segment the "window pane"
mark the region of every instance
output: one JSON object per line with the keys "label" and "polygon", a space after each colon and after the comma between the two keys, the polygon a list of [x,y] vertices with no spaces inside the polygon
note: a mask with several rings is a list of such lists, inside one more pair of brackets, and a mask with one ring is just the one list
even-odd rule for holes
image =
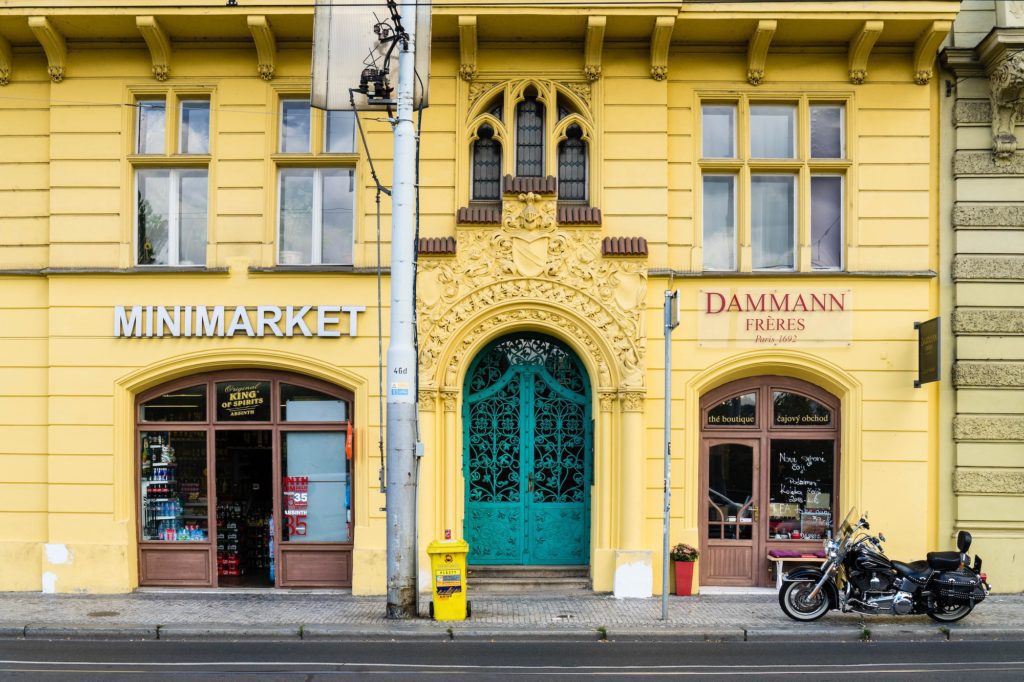
{"label": "window pane", "polygon": [[788,105],[751,105],[750,114],[751,158],[795,158],[795,131],[796,107]]}
{"label": "window pane", "polygon": [[753,449],[750,445],[734,444],[718,444],[710,447],[708,457],[708,530],[710,539],[750,539],[752,533],[753,467]]}
{"label": "window pane", "polygon": [[559,143],[558,152],[558,188],[559,200],[587,200],[587,144],[582,138],[582,129],[577,125],[571,125],[567,132],[567,139]]}
{"label": "window pane", "polygon": [[707,426],[753,426],[756,422],[756,391],[732,397],[711,408],[707,415]]}
{"label": "window pane", "polygon": [[206,385],[197,385],[168,393],[152,399],[142,404],[140,412],[140,419],[147,422],[192,421],[206,421],[206,401],[207,389]]}
{"label": "window pane", "polygon": [[143,265],[168,265],[168,257],[170,206],[169,202],[170,170],[141,170],[136,173],[137,195],[137,203],[138,264]]}
{"label": "window pane", "polygon": [[734,270],[736,266],[735,191],[735,176],[708,175],[703,177],[703,266],[705,270]]}
{"label": "window pane", "polygon": [[282,105],[280,139],[280,151],[288,153],[306,153],[310,151],[310,106],[308,100],[283,100]]}
{"label": "window pane", "polygon": [[843,143],[843,106],[810,106],[811,130],[811,158],[843,158],[844,154]]}
{"label": "window pane", "polygon": [[831,527],[834,480],[834,440],[824,440],[772,440],[770,447],[770,476],[769,539],[780,540],[821,540]]}
{"label": "window pane", "polygon": [[322,226],[321,262],[332,264],[351,264],[353,245],[353,217],[354,173],[351,169],[322,170],[322,199],[323,203]]}
{"label": "window pane", "polygon": [[735,158],[735,130],[736,110],[735,106],[723,105],[704,105],[702,109],[702,158]]}
{"label": "window pane", "polygon": [[544,168],[543,157],[544,114],[543,105],[538,102],[535,96],[531,96],[518,104],[516,109],[517,117],[516,150],[516,175],[522,177],[538,177],[543,175]]}
{"label": "window pane", "polygon": [[356,137],[355,130],[355,113],[348,111],[327,111],[326,116],[326,132],[325,151],[329,153],[350,153],[355,151],[355,141]]}
{"label": "window pane", "polygon": [[824,270],[837,270],[842,268],[843,236],[843,179],[839,176],[811,176],[811,224],[812,268]]}
{"label": "window pane", "polygon": [[209,154],[209,140],[210,110],[208,101],[183,101],[181,105],[180,146],[180,153],[187,154]]}
{"label": "window pane", "polygon": [[345,421],[347,417],[347,406],[345,402],[338,398],[323,393],[313,389],[295,385],[281,383],[281,393],[280,420],[285,421],[301,422],[306,421]]}
{"label": "window pane", "polygon": [[499,142],[493,139],[494,131],[491,126],[485,124],[479,129],[478,138],[473,144],[473,165],[472,169],[473,179],[472,188],[474,200],[499,200],[501,196],[501,146]]}
{"label": "window pane", "polygon": [[786,391],[773,391],[773,425],[778,426],[809,426],[832,427],[832,413],[826,406],[817,401],[802,395]]}
{"label": "window pane", "polygon": [[142,154],[162,154],[166,153],[165,130],[165,102],[161,100],[149,100],[138,102],[138,118],[137,153]]}
{"label": "window pane", "polygon": [[282,265],[309,264],[312,259],[312,235],[314,188],[314,171],[310,169],[287,169],[280,172],[280,207],[279,226],[280,256],[279,261]]}
{"label": "window pane", "polygon": [[345,434],[341,432],[285,432],[282,439],[282,468],[285,473],[282,483],[283,503],[283,525],[281,537],[283,541],[300,542],[349,541],[351,537],[351,522],[349,472],[345,449]]}
{"label": "window pane", "polygon": [[207,171],[179,171],[179,265],[205,265],[207,237],[208,189]]}
{"label": "window pane", "polygon": [[215,383],[216,419],[220,421],[268,421],[271,417],[271,403],[270,398],[271,382],[267,381],[241,380],[240,381],[220,382]]}
{"label": "window pane", "polygon": [[144,431],[139,434],[140,488],[142,539],[152,541],[196,542],[209,540],[207,481],[206,431]]}
{"label": "window pane", "polygon": [[794,196],[795,180],[794,176],[769,175],[751,175],[751,219],[753,262],[753,269],[793,269],[795,262],[795,215]]}

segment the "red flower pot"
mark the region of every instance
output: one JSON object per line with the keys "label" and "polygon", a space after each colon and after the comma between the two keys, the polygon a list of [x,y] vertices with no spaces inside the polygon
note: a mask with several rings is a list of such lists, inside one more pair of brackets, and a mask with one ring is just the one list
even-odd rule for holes
{"label": "red flower pot", "polygon": [[674,561],[675,573],[675,594],[678,596],[690,596],[692,593],[692,587],[695,562],[682,562]]}

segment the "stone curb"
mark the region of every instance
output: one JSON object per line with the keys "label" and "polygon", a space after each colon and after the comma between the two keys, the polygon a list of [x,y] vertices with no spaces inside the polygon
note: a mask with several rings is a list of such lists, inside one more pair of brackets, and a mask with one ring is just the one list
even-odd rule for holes
{"label": "stone curb", "polygon": [[352,625],[334,625],[315,624],[301,627],[301,639],[313,641],[318,640],[363,641],[433,640],[438,641],[448,641],[452,638],[447,630],[427,629],[376,629]]}
{"label": "stone curb", "polygon": [[950,628],[948,636],[949,640],[954,641],[983,640],[1007,640],[1024,641],[1024,628],[992,628],[978,627],[980,628],[960,629]]}
{"label": "stone curb", "polygon": [[0,624],[0,639],[21,638],[25,636],[26,627],[23,625]]}
{"label": "stone curb", "polygon": [[301,627],[297,625],[284,625],[210,624],[204,625],[164,625],[159,627],[159,639],[189,640],[202,639],[214,639],[229,640],[240,639],[255,640],[266,639],[270,640],[293,639],[299,639],[301,634]]}
{"label": "stone curb", "polygon": [[474,629],[453,629],[452,636],[453,641],[488,641],[521,642],[539,641],[550,642],[594,642],[602,639],[600,631],[596,629],[540,630],[506,629]]}
{"label": "stone curb", "polygon": [[874,625],[868,623],[864,626],[870,637],[865,638],[874,641],[915,641],[937,639],[948,640],[948,630],[939,625],[931,626],[924,625],[918,626],[904,626],[891,624],[881,625]]}
{"label": "stone curb", "polygon": [[829,641],[857,641],[862,639],[864,631],[861,626],[812,626],[804,628],[793,627],[779,628],[746,628],[746,641],[770,641],[775,642],[798,641],[816,642]]}
{"label": "stone curb", "polygon": [[658,629],[639,629],[633,628],[625,630],[613,629],[607,629],[607,640],[614,642],[737,642],[745,640],[745,631],[741,628],[708,628],[696,630],[674,630],[670,628]]}
{"label": "stone curb", "polygon": [[40,625],[28,624],[23,628],[24,638],[51,639],[139,639],[150,639],[154,640],[158,638],[158,626],[154,625],[77,624],[57,625]]}

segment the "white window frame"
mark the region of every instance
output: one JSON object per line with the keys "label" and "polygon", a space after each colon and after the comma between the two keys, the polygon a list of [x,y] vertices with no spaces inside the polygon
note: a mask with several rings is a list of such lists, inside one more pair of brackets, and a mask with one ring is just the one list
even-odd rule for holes
{"label": "white window frame", "polygon": [[[193,264],[181,265],[180,260],[180,176],[181,172],[205,172],[207,179],[207,198],[209,198],[209,171],[205,168],[136,167],[134,178],[134,259],[136,267],[152,268],[185,267],[206,268],[206,262]],[[139,215],[139,173],[149,171],[168,171],[168,256],[166,264],[147,264],[139,263],[139,255],[140,239],[138,213]],[[209,204],[207,204],[206,226],[206,240],[203,245],[204,249],[209,245]]]}
{"label": "white window frame", "polygon": [[275,239],[277,243],[276,256],[277,264],[289,266],[294,265],[281,263],[283,240],[281,230],[281,216],[283,207],[282,192],[283,185],[281,181],[282,173],[298,170],[313,170],[313,210],[311,230],[311,255],[309,263],[293,264],[297,267],[306,267],[343,265],[353,265],[355,258],[354,254],[356,221],[356,201],[357,189],[353,188],[353,216],[351,232],[353,263],[322,263],[323,215],[323,171],[328,170],[342,170],[351,172],[355,178],[355,168],[347,166],[334,166],[309,168],[305,167],[284,166],[277,168],[277,204],[275,224]]}

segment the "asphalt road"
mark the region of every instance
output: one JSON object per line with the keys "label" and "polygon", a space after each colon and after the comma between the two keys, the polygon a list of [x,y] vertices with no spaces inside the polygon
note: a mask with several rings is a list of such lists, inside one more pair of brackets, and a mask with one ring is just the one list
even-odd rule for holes
{"label": "asphalt road", "polygon": [[162,678],[180,680],[325,680],[339,678],[385,680],[435,680],[458,679],[491,681],[521,679],[581,680],[779,678],[828,679],[925,680],[937,674],[947,679],[1020,680],[1024,675],[1024,643],[1011,641],[958,642],[800,643],[738,642],[734,643],[496,642],[218,642],[42,640],[0,640],[0,680],[149,680]]}

